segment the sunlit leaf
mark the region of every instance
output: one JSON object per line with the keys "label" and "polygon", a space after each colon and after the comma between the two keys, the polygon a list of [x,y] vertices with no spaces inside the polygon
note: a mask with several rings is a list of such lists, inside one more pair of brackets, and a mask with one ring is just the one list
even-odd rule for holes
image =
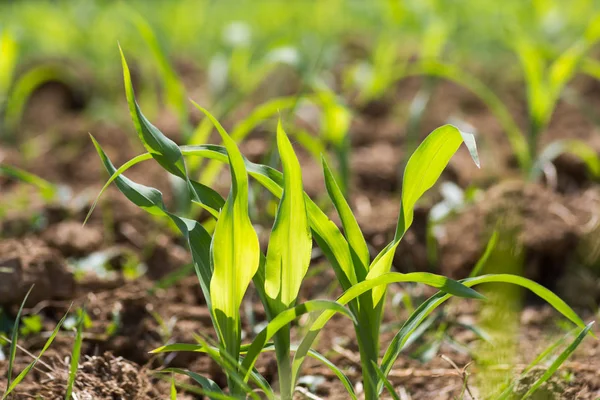
{"label": "sunlit leaf", "polygon": [[295,302],[303,279],[310,263],[311,257],[312,242],[303,190],[301,168],[290,141],[279,122],[277,130],[277,141],[283,168],[283,191],[270,238],[267,252],[265,290],[268,297],[282,303],[283,307],[287,308]]}
{"label": "sunlit leaf", "polygon": [[355,266],[358,268],[362,275],[360,278],[362,280],[366,276],[367,268],[370,262],[370,257],[368,248],[362,232],[350,207],[347,202],[328,165],[324,156],[322,162],[326,187],[328,193],[340,217],[346,237],[352,251],[356,258]]}
{"label": "sunlit leaf", "polygon": [[248,178],[243,157],[234,141],[208,111],[194,103],[206,116],[212,120],[220,134],[228,154],[232,181],[230,192],[216,224],[211,245],[211,262],[213,266],[213,275],[210,283],[213,312],[218,325],[219,334],[227,350],[232,355],[236,357],[239,352],[241,329],[239,311],[243,297],[249,284],[259,267],[260,249],[257,235],[253,227],[248,214]]}

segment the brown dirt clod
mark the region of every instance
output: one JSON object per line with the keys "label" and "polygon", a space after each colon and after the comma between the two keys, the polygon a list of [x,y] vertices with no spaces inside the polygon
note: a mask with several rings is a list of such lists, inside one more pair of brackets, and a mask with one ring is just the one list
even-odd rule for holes
{"label": "brown dirt clod", "polygon": [[68,299],[73,297],[75,293],[75,281],[73,275],[68,270],[64,259],[57,251],[47,247],[45,243],[36,239],[26,239],[22,240],[8,239],[0,242],[0,304],[7,305],[15,305],[20,304],[31,286],[35,285],[28,300],[27,305],[35,304],[42,300],[53,299]]}

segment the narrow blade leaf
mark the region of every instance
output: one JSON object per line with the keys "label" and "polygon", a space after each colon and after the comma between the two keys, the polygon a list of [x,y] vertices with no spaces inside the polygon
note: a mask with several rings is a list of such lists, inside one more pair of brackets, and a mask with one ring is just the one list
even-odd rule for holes
{"label": "narrow blade leaf", "polygon": [[348,243],[357,262],[354,264],[359,266],[362,275],[361,280],[366,276],[366,269],[370,262],[369,250],[361,230],[351,209],[343,195],[342,191],[336,181],[331,170],[328,165],[325,158],[322,156],[322,163],[326,187],[328,193],[340,217]]}
{"label": "narrow blade leaf", "polygon": [[213,267],[213,273],[210,284],[212,306],[218,326],[219,334],[227,350],[232,356],[237,357],[239,350],[241,333],[239,311],[242,300],[249,284],[259,267],[260,253],[259,241],[248,214],[248,177],[243,157],[235,142],[212,115],[206,110],[194,103],[213,123],[221,136],[229,157],[229,162],[232,180],[231,190],[217,221],[211,247],[211,259]]}

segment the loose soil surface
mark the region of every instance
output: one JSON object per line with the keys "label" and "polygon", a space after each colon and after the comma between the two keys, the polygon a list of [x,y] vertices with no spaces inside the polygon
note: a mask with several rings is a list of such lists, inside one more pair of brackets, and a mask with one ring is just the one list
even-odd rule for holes
{"label": "loose soil surface", "polygon": [[[22,334],[14,373],[20,372],[44,346],[45,336],[70,308],[85,307],[91,319],[85,330],[83,349],[74,390],[79,399],[151,399],[168,397],[169,385],[157,371],[166,367],[188,368],[225,385],[224,377],[211,359],[196,353],[153,355],[148,352],[168,342],[194,342],[194,334],[211,335],[210,313],[192,271],[182,269],[191,260],[181,239],[169,227],[130,204],[114,187],[109,189],[87,225],[80,224],[106,177],[87,133],[91,132],[117,166],[142,151],[132,129],[89,121],[71,92],[57,84],[41,89],[32,100],[19,134],[20,145],[34,143],[38,153],[31,156],[8,145],[0,147],[0,161],[22,167],[64,187],[71,193],[62,201],[47,206],[30,186],[0,177],[1,208],[0,265],[0,331],[5,331],[29,288],[35,285],[23,311],[26,316],[40,316],[40,333]],[[436,228],[436,258],[432,260],[427,223],[431,208],[441,200],[440,190],[432,190],[417,209],[414,225],[404,239],[394,260],[399,271],[432,271],[460,278],[467,276],[483,252],[494,227],[513,230],[524,255],[523,274],[557,291],[589,321],[595,318],[600,299],[598,213],[600,209],[600,189],[577,160],[561,157],[556,164],[557,182],[526,183],[518,178],[510,148],[499,125],[483,104],[466,91],[450,83],[439,82],[418,131],[420,138],[454,116],[472,125],[477,131],[483,166],[479,171],[461,149],[442,177],[464,189],[471,185],[483,188]],[[531,302],[513,316],[512,353],[489,368],[480,339],[465,326],[486,318],[479,302],[451,301],[441,318],[448,322],[447,338],[427,362],[417,360],[420,348],[435,338],[435,329],[407,349],[389,376],[402,399],[438,399],[481,398],[486,394],[481,379],[491,376],[515,376],[565,329],[551,309]],[[389,102],[371,104],[356,115],[351,128],[352,151],[350,201],[374,255],[392,239],[399,210],[401,171],[408,144],[405,111],[420,85],[419,79],[408,79],[388,95]],[[597,399],[600,395],[600,344],[589,337],[543,390],[544,398]],[[64,398],[73,336],[65,329],[16,391],[15,399]],[[336,363],[356,384],[360,379],[359,356],[352,325],[342,318],[334,318],[317,342],[317,348]],[[572,106],[560,103],[545,139],[572,137],[583,139],[600,151],[597,128]],[[323,399],[347,399],[344,389],[329,370],[310,360],[304,370],[310,390]],[[332,272],[317,259],[302,289],[302,299],[332,297],[340,292]],[[390,305],[384,319],[383,350],[407,314],[395,301],[402,293],[414,296],[415,302],[432,293],[426,289],[393,287],[389,297]],[[168,204],[173,199],[169,180],[159,167],[149,162],[128,171],[129,178],[161,189]],[[320,198],[324,188],[318,164],[300,150],[307,193]],[[241,148],[253,160],[260,160],[272,145],[268,130],[256,130]],[[255,296],[249,296],[243,326],[248,338],[257,332],[252,329],[265,319]],[[160,115],[155,124],[176,141],[180,140],[176,125],[168,114]],[[266,355],[257,366],[269,381],[276,381],[276,364]],[[515,388],[517,398],[541,372],[533,369]],[[513,100],[507,102],[521,124],[525,125],[523,101]],[[586,101],[600,103],[597,89],[583,91]],[[7,364],[0,358],[0,390],[5,387]],[[203,398],[182,390],[178,398]],[[508,99],[523,99],[522,93],[506,93]],[[333,210],[330,218],[339,222]]]}

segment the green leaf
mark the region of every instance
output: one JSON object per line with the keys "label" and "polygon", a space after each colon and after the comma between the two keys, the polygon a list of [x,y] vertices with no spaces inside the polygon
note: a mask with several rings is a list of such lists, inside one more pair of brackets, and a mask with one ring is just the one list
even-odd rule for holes
{"label": "green leaf", "polygon": [[480,258],[475,266],[471,272],[469,276],[470,277],[478,276],[487,262],[489,258],[496,246],[498,242],[499,235],[496,229],[492,234],[486,246],[484,253]]}
{"label": "green leaf", "polygon": [[347,137],[352,117],[349,110],[341,103],[334,92],[325,85],[315,85],[316,96],[316,101],[320,103],[323,111],[322,114],[321,129],[326,140],[338,148],[343,145]]}
{"label": "green leaf", "polygon": [[513,41],[517,55],[522,66],[525,77],[527,92],[527,97],[530,117],[538,124],[542,123],[552,103],[550,99],[552,93],[547,93],[548,87],[545,74],[544,57],[531,40],[523,35],[515,35]]}
{"label": "green leaf", "polygon": [[[241,352],[246,353],[241,370],[250,371],[255,363],[259,354],[272,345],[267,342],[282,328],[288,326],[290,322],[307,313],[316,311],[329,310],[333,312],[338,312],[349,317],[355,324],[356,322],[352,314],[342,305],[336,302],[325,300],[312,300],[307,302],[286,310],[282,312],[277,316],[261,331],[250,345],[241,346]],[[158,353],[188,351],[191,352],[209,352],[205,343],[199,344],[186,344],[176,343],[160,347],[150,352],[154,354]],[[323,362],[331,369],[333,364],[324,357],[308,349],[307,353]],[[337,371],[336,375],[342,379],[345,386],[350,383],[341,371]],[[246,372],[246,380],[250,372]],[[296,347],[292,347],[292,350],[296,351]],[[213,352],[218,349],[211,348]]]}
{"label": "green leaf", "polygon": [[13,84],[5,105],[4,116],[5,123],[9,131],[13,131],[21,120],[27,101],[36,89],[45,83],[52,81],[63,83],[68,87],[76,87],[75,79],[72,73],[64,64],[47,63],[45,64],[37,65],[20,74]]}
{"label": "green leaf", "polygon": [[590,331],[594,323],[595,322],[591,322],[583,328],[579,334],[575,339],[559,356],[544,373],[541,377],[536,380],[523,397],[524,400],[529,397],[536,392],[539,387],[549,379],[558,369],[564,362],[575,350],[580,344]]}
{"label": "green leaf", "polygon": [[445,125],[432,131],[412,155],[407,164],[403,176],[401,213],[396,232],[396,239],[401,238],[412,223],[414,214],[414,207],[422,195],[435,184],[460,145],[464,142],[468,149],[475,163],[479,168],[480,164],[473,134],[461,132],[458,128],[451,125]]}
{"label": "green leaf", "polygon": [[[149,153],[145,153],[135,157],[127,162],[117,169],[110,163],[111,167],[111,171],[114,170],[114,172],[109,172],[111,175],[108,181],[104,185],[96,197],[85,218],[83,224],[84,225],[86,224],[96,207],[99,200],[102,195],[111,184],[123,173],[132,166],[138,164],[139,162],[148,160],[152,159],[152,155]],[[90,134],[91,139],[94,144],[97,151],[104,163],[105,154],[93,136]]]}
{"label": "green leaf", "polygon": [[8,396],[16,387],[27,375],[35,366],[45,352],[50,346],[54,340],[58,333],[66,318],[70,309],[70,306],[69,309],[63,317],[58,323],[46,342],[38,355],[15,379],[10,385],[7,385],[7,389],[3,396],[2,395],[2,400],[6,399]]}
{"label": "green leaf", "polygon": [[139,137],[146,149],[159,164],[166,170],[172,174],[182,179],[186,182],[192,200],[199,201],[188,176],[184,158],[177,144],[168,138],[147,120],[136,101],[134,90],[131,80],[130,71],[121,47],[119,45],[123,70],[125,90],[131,117]]}
{"label": "green leaf", "polygon": [[215,125],[221,136],[229,157],[229,162],[232,179],[231,190],[217,221],[211,245],[211,260],[213,267],[213,275],[210,283],[212,305],[220,336],[227,350],[235,358],[239,353],[240,339],[241,335],[239,310],[243,297],[252,278],[258,270],[260,257],[260,249],[257,235],[251,223],[248,213],[248,178],[243,157],[236,144],[213,116],[206,110],[194,103]]}
{"label": "green leaf", "polygon": [[216,218],[218,217],[220,210],[225,206],[225,201],[221,195],[213,189],[197,181],[189,180],[196,195],[196,199],[191,199],[194,203],[199,205],[210,213]]}
{"label": "green leaf", "polygon": [[[17,345],[18,339],[19,328],[19,324],[24,306],[34,286],[32,285],[26,294],[23,301],[20,306],[17,314],[15,318],[15,324],[14,322],[11,338],[9,357],[8,361],[7,384],[7,388],[10,387],[11,382],[12,378],[12,371],[16,354]],[[4,397],[9,393],[5,392]]]}
{"label": "green leaf", "polygon": [[[257,400],[261,398],[255,393],[242,376],[245,372],[239,363],[239,358],[234,358],[221,344],[219,348],[215,348],[211,346],[201,337],[194,335],[195,338],[202,347],[202,351],[210,356],[227,374],[229,380],[231,381],[229,386],[230,391],[234,396],[241,397],[241,392]],[[268,400],[274,400],[275,397],[271,388],[264,378],[254,370],[247,372],[247,376],[250,376],[252,380],[267,396]],[[231,382],[235,384],[235,389],[232,387]]]}
{"label": "green leaf", "polygon": [[303,279],[307,271],[311,258],[312,242],[303,190],[301,167],[290,142],[279,121],[277,132],[277,141],[283,168],[283,193],[277,211],[269,242],[266,260],[266,268],[265,291],[267,296],[285,308],[293,305],[296,300]]}
{"label": "green leaf", "polygon": [[355,268],[358,267],[360,273],[357,278],[362,280],[366,277],[367,267],[370,262],[370,257],[368,247],[361,230],[354,215],[333,175],[333,174],[326,161],[325,157],[322,157],[322,163],[326,187],[328,193],[340,217],[348,243],[355,259]]}

